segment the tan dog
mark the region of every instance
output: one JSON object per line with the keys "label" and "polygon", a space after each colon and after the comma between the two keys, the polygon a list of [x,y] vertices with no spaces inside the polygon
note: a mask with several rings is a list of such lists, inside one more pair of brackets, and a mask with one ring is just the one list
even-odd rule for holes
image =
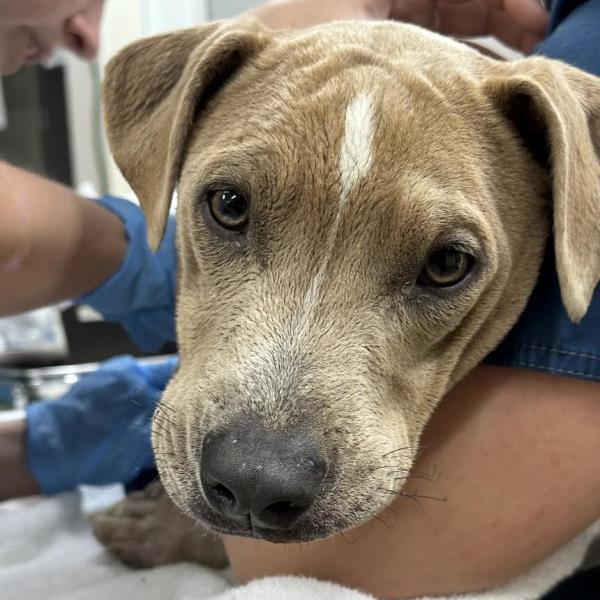
{"label": "tan dog", "polygon": [[[562,298],[574,322],[584,316],[600,274],[600,81],[561,63],[537,58],[502,64],[463,45],[412,26],[387,22],[330,24],[301,32],[270,32],[251,20],[205,26],[138,42],[122,51],[109,65],[104,92],[108,130],[114,156],[147,213],[150,245],[159,245],[174,189],[178,191],[179,283],[177,321],[181,363],[156,412],[153,439],[161,480],[179,509],[212,531],[289,542],[328,537],[371,518],[394,499],[410,473],[424,426],[444,394],[492,350],[517,320],[534,285],[552,222]],[[136,544],[154,527],[147,520],[124,531],[120,516],[133,514],[125,504],[97,521],[98,536],[130,562],[148,564],[162,561]],[[162,557],[188,556],[179,537]]]}

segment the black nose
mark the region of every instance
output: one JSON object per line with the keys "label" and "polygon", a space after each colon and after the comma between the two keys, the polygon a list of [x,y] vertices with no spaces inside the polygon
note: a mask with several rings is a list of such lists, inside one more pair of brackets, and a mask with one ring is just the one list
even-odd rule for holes
{"label": "black nose", "polygon": [[201,481],[206,497],[213,509],[225,516],[246,521],[250,516],[253,526],[274,529],[288,529],[309,510],[321,490],[327,467],[326,463],[306,437],[266,431],[260,424],[246,424],[207,437],[203,443],[201,462]]}

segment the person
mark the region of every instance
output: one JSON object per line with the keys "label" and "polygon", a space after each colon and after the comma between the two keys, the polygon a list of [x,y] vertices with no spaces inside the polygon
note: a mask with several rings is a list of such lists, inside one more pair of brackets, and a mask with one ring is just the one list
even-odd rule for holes
{"label": "person", "polygon": [[99,27],[104,0],[54,0],[50,2],[43,0],[30,0],[26,3],[9,0],[3,0],[0,5],[0,74],[7,75],[17,72],[24,64],[42,62],[50,57],[55,47],[60,46],[67,48],[84,58],[92,58],[97,54],[99,43]]}
{"label": "person", "polygon": [[[154,353],[175,336],[173,312],[176,264],[173,219],[168,226],[164,243],[156,254],[151,253],[146,243],[144,218],[138,206],[117,198],[102,198],[95,201],[80,197],[71,190],[0,160],[1,205],[0,239],[0,317],[72,298],[92,305],[108,319],[121,323],[142,350]],[[58,402],[29,406],[26,418],[0,423],[0,498],[61,491],[82,483],[99,484],[133,479],[141,469],[154,464],[149,442],[149,420],[158,397],[157,380],[162,391],[168,379],[162,365],[140,368],[130,358],[107,363]],[[11,74],[24,65],[43,61],[58,47],[65,47],[85,58],[93,58],[98,50],[103,0],[37,0],[25,3],[15,0],[0,1],[0,74]],[[99,455],[101,447],[124,450],[120,453]],[[139,450],[128,453],[118,442],[132,444]],[[105,394],[110,381],[111,395]]]}
{"label": "person", "polygon": [[[525,315],[485,365],[478,367],[447,395],[432,419],[421,441],[424,450],[414,473],[437,466],[439,477],[409,482],[409,493],[416,484],[420,495],[447,499],[443,501],[422,499],[417,505],[402,497],[380,516],[382,523],[374,520],[352,531],[310,544],[310,549],[235,538],[225,539],[232,570],[240,581],[271,574],[303,574],[358,587],[380,597],[405,597],[469,591],[498,585],[536,563],[600,517],[599,437],[600,415],[600,350],[596,334],[600,320],[600,296],[597,291],[589,313],[578,328],[570,324],[561,306],[550,252]],[[451,2],[383,0],[289,0],[269,3],[253,11],[256,16],[271,26],[302,26],[337,18],[403,18],[449,34],[494,33],[518,48],[565,60],[600,76],[598,54],[600,11],[598,2],[551,1],[549,35],[543,38],[548,19],[536,0]],[[113,219],[110,210],[104,212],[103,237],[113,231],[120,251],[108,246],[91,261],[97,275],[81,272],[73,284],[57,276],[66,269],[78,270],[76,244],[53,256],[55,270],[40,287],[34,281],[44,249],[55,249],[41,219],[35,235],[4,242],[4,266],[0,268],[0,284],[22,277],[20,286],[10,284],[10,298],[3,299],[5,312],[70,296],[104,294],[104,310],[118,321],[123,313],[136,332],[135,309],[122,306],[128,293],[134,295],[142,312],[152,309],[152,302],[144,300],[145,266],[130,280],[127,271],[140,263],[128,259],[138,241],[134,234],[124,235],[128,217]],[[26,449],[36,441],[25,421],[12,441],[13,467],[25,477],[31,477]],[[82,202],[70,196],[71,224],[79,231],[74,239],[86,247],[89,228],[101,223],[88,223],[79,212]],[[150,275],[161,273],[167,282],[171,272],[165,265],[176,258],[172,250],[158,266],[140,250]],[[79,444],[68,451],[81,457],[90,449]],[[112,284],[123,283],[121,295],[107,293]],[[84,413],[90,409],[92,392],[88,390],[88,407],[74,400]],[[45,471],[61,468],[50,456]],[[80,210],[106,209],[93,203]],[[38,262],[27,260],[39,247]],[[142,328],[152,329],[142,317]],[[59,199],[46,203],[47,211]],[[126,428],[115,435],[130,435]],[[0,445],[0,468],[4,464]],[[124,365],[125,374],[133,365]]]}

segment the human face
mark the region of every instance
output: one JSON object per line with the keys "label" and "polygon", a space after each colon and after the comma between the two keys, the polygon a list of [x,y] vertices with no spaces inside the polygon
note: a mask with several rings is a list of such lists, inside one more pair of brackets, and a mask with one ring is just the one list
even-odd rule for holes
{"label": "human face", "polygon": [[65,47],[84,58],[92,58],[97,54],[99,43],[99,28],[104,0],[0,0],[0,74],[6,75],[14,73],[25,64],[37,63],[48,59],[57,47]]}

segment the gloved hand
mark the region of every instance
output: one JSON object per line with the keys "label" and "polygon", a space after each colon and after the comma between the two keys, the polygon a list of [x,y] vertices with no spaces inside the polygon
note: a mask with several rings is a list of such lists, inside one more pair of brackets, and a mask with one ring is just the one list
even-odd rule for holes
{"label": "gloved hand", "polygon": [[174,313],[177,259],[175,245],[175,219],[169,219],[162,244],[156,254],[152,252],[147,243],[145,218],[140,208],[131,202],[116,198],[107,197],[96,200],[98,203],[118,216],[124,224],[129,243],[127,255],[119,270],[93,291],[74,300],[78,304],[88,304],[101,313],[106,320],[118,323],[127,331],[137,345],[145,352],[159,352],[167,342],[173,342],[175,338]]}
{"label": "gloved hand", "polygon": [[134,479],[140,471],[155,466],[150,436],[151,417],[162,392],[177,367],[178,357],[173,357],[157,365],[142,365],[128,355],[107,361],[96,371],[85,376],[58,400],[31,404],[27,409],[27,460],[29,468],[44,494],[52,494],[71,489],[80,484],[100,485],[118,482],[126,483]]}

